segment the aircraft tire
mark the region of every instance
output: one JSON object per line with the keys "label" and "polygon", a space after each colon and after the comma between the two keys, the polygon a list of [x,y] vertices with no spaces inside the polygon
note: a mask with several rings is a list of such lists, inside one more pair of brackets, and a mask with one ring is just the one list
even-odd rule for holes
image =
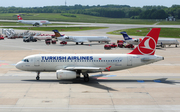
{"label": "aircraft tire", "polygon": [[36,80],[39,80],[41,78],[38,76],[37,75]]}
{"label": "aircraft tire", "polygon": [[78,45],[78,42],[76,42],[76,45]]}
{"label": "aircraft tire", "polygon": [[85,74],[87,75],[84,75],[84,82],[89,82],[89,74]]}
{"label": "aircraft tire", "polygon": [[84,82],[89,82],[89,77],[84,77]]}

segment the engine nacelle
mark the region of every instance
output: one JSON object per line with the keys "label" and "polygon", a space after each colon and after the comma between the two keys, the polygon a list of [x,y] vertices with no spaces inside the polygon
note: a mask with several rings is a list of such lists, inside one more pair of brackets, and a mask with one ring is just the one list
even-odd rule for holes
{"label": "engine nacelle", "polygon": [[140,38],[133,41],[135,42],[139,42],[139,43],[143,40]]}
{"label": "engine nacelle", "polygon": [[65,79],[75,79],[76,77],[76,72],[67,70],[58,70],[57,69],[56,74],[58,80]]}
{"label": "engine nacelle", "polygon": [[40,23],[38,24],[41,26],[44,24]]}

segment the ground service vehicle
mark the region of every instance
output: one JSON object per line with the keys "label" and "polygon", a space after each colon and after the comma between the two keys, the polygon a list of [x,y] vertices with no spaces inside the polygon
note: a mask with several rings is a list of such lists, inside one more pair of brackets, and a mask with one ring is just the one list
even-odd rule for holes
{"label": "ground service vehicle", "polygon": [[116,48],[118,46],[114,43],[112,43],[110,44],[111,48]]}
{"label": "ground service vehicle", "polygon": [[37,42],[37,40],[32,37],[24,37],[23,40],[23,42],[32,42],[30,41],[34,42]]}
{"label": "ground service vehicle", "polygon": [[52,44],[56,44],[56,40],[52,40],[48,39],[49,40],[45,40],[45,43],[48,45],[52,43]]}
{"label": "ground service vehicle", "polygon": [[124,47],[126,48],[134,48],[134,45],[130,44],[129,44]]}
{"label": "ground service vehicle", "polygon": [[118,42],[118,47],[123,48],[124,46],[124,44],[120,42],[119,44]]}
{"label": "ground service vehicle", "polygon": [[120,43],[124,43],[126,41],[122,40],[117,40],[117,44]]}
{"label": "ground service vehicle", "polygon": [[111,49],[111,45],[104,45],[104,49],[108,49],[107,50]]}
{"label": "ground service vehicle", "polygon": [[62,41],[62,42],[59,43],[65,45],[68,43],[66,41]]}
{"label": "ground service vehicle", "polygon": [[4,40],[4,39],[3,35],[0,35],[0,40]]}

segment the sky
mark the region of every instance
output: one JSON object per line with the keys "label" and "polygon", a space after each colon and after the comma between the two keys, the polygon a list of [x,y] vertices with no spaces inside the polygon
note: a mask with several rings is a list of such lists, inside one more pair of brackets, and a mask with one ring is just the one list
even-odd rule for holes
{"label": "sky", "polygon": [[128,5],[137,7],[141,7],[147,5],[161,5],[165,6],[170,7],[175,4],[176,4],[180,5],[180,0],[4,0],[0,0],[0,6],[5,7],[11,6],[20,7],[35,7],[52,6],[56,6],[65,5],[65,1],[66,1],[67,6],[72,6],[76,4],[87,5],[91,6],[94,5],[105,5],[109,4],[122,5]]}

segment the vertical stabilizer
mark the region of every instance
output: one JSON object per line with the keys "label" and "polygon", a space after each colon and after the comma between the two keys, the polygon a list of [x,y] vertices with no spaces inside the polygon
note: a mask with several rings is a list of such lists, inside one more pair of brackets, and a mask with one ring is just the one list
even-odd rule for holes
{"label": "vertical stabilizer", "polygon": [[125,40],[131,40],[132,38],[131,39],[125,31],[121,32],[121,33],[123,36]]}
{"label": "vertical stabilizer", "polygon": [[147,54],[150,55],[154,55],[155,53],[157,43],[161,28],[154,28],[146,35],[148,36],[144,37],[140,44],[131,52],[127,54],[145,55]]}
{"label": "vertical stabilizer", "polygon": [[17,15],[18,20],[23,20],[21,16],[19,15]]}
{"label": "vertical stabilizer", "polygon": [[56,37],[61,37],[62,36],[59,32],[58,30],[52,30],[55,34]]}

